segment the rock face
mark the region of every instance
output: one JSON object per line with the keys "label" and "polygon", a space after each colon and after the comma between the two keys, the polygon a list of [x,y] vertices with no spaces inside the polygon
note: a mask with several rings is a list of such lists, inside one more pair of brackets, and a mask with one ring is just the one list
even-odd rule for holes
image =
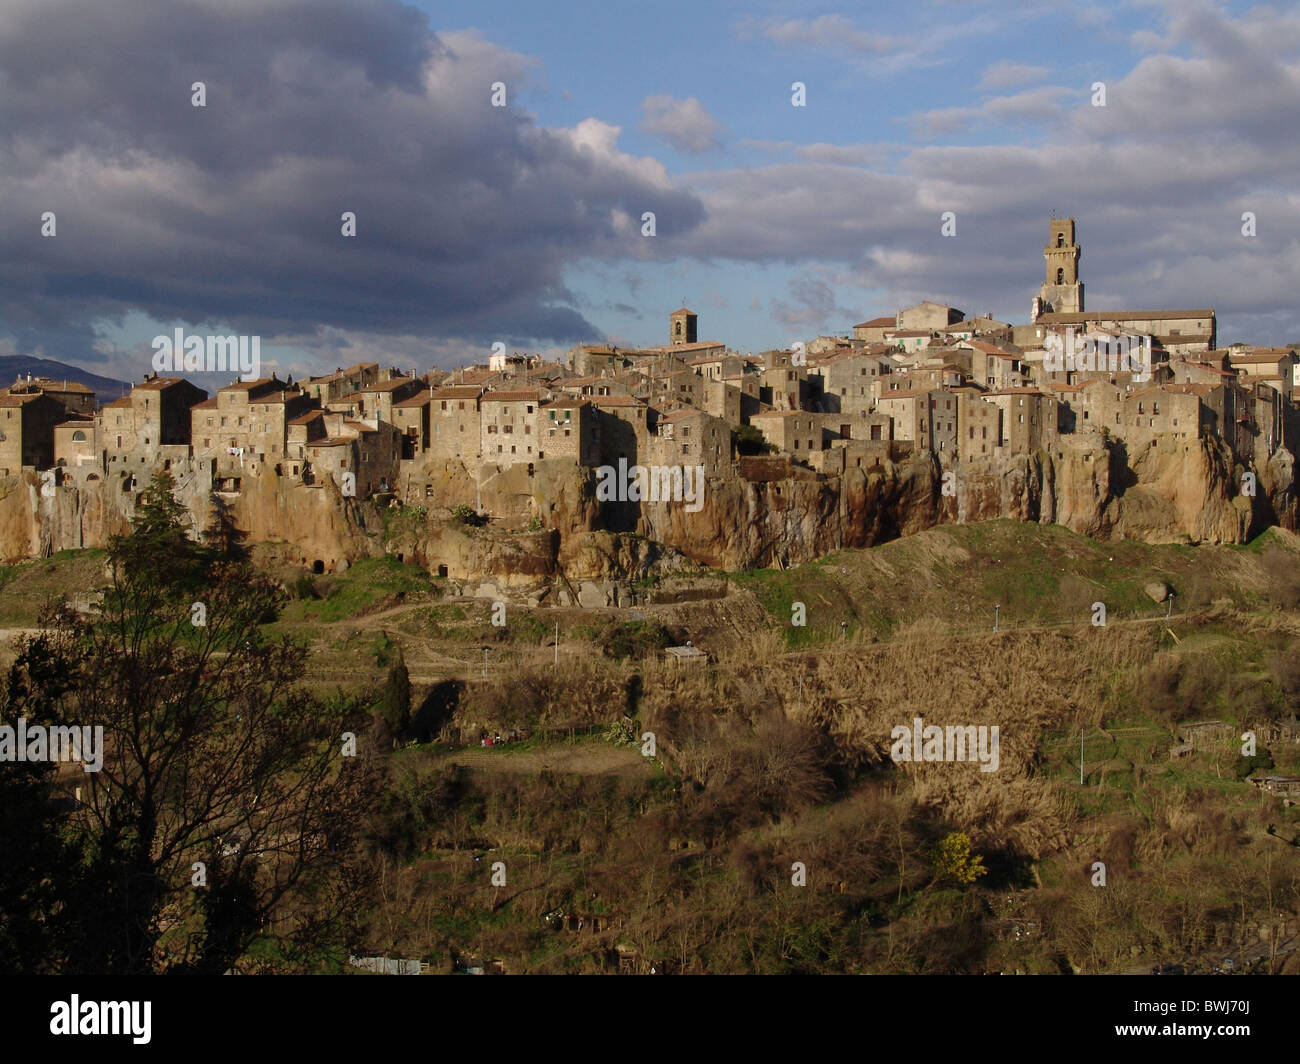
{"label": "rock face", "polygon": [[[580,584],[678,570],[693,563],[726,570],[805,562],[838,548],[861,548],[941,524],[1002,518],[1060,524],[1096,539],[1133,538],[1149,542],[1240,543],[1271,523],[1295,530],[1297,511],[1293,456],[1281,449],[1247,470],[1215,439],[1182,442],[1163,437],[1134,450],[1099,435],[1064,437],[1053,451],[958,466],[946,472],[928,455],[822,478],[807,474],[769,482],[734,478],[708,482],[702,505],[693,513],[682,503],[598,503],[595,471],[552,460],[502,469],[449,462],[432,477],[434,498],[393,510],[340,497],[332,482],[312,487],[271,478],[247,480],[239,495],[223,496],[239,525],[282,560],[332,571],[358,558],[390,552],[457,580],[491,577],[505,587],[568,580],[567,596],[582,601]],[[101,546],[128,526],[137,494],[103,481],[57,487],[52,498],[42,497],[35,476],[0,478],[0,558],[15,560],[75,547]],[[206,526],[212,505],[206,487],[196,486],[180,491],[197,528]],[[486,530],[465,526],[447,516],[460,503],[498,518]],[[1254,495],[1245,491],[1249,473],[1255,475]]]}

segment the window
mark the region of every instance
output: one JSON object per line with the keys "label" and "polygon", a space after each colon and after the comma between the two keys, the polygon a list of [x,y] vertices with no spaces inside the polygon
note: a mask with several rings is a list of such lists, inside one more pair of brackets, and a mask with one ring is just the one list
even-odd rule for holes
{"label": "window", "polygon": [[503,433],[508,434],[513,434],[513,425],[507,423],[503,428]]}
{"label": "window", "polygon": [[1065,236],[1063,232],[1059,233],[1058,232],[1057,247],[1062,249],[1065,245]]}
{"label": "window", "polygon": [[208,417],[206,420],[207,425],[211,427],[214,423],[214,418]]}
{"label": "window", "polygon": [[77,430],[72,434],[72,442],[84,442],[86,438],[84,432]]}
{"label": "window", "polygon": [[682,445],[682,455],[689,455],[690,451],[690,445]]}
{"label": "window", "polygon": [[1065,272],[1063,268],[1058,268],[1057,275],[1057,284],[1061,285],[1065,284],[1064,279]]}
{"label": "window", "polygon": [[531,404],[526,406],[526,413],[531,414],[534,412],[534,408]]}
{"label": "window", "polygon": [[524,425],[524,435],[531,435],[531,425]]}
{"label": "window", "polygon": [[448,403],[444,400],[445,401],[441,401],[440,407],[442,411],[447,411],[448,407]]}

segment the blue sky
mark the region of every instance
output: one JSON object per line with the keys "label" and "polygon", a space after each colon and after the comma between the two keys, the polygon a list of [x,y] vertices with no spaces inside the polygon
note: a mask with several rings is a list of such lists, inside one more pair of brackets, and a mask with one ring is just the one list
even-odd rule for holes
{"label": "blue sky", "polygon": [[[418,369],[485,359],[493,341],[548,353],[597,337],[629,345],[664,342],[667,313],[685,301],[700,314],[702,335],[753,351],[832,331],[928,297],[1023,322],[1042,274],[1047,219],[1052,210],[1077,217],[1089,307],[1217,307],[1221,339],[1276,343],[1300,338],[1295,137],[1300,111],[1300,16],[1291,8],[1244,4],[921,3],[880,5],[609,3],[596,6],[300,0],[221,2],[14,0],[0,15],[0,353],[42,354],[133,380],[149,369],[150,337],[174,329],[260,334],[265,364],[299,376],[366,358]],[[348,243],[337,231],[341,210],[358,211],[358,237]],[[41,239],[34,218],[56,209],[59,235]],[[190,107],[190,83],[207,84],[207,108]],[[489,106],[490,84],[507,85],[507,108]],[[656,212],[657,236],[640,236],[641,211]],[[942,211],[957,213],[957,236],[940,236]],[[806,84],[807,107],[790,105],[794,81]],[[1241,235],[1244,210],[1258,215],[1256,236]],[[1092,83],[1106,84],[1106,107],[1092,106]]]}

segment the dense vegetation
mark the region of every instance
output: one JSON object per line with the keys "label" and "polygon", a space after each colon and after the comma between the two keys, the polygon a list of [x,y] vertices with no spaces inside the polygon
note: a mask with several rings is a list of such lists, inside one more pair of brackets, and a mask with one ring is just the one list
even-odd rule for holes
{"label": "dense vegetation", "polygon": [[[505,971],[862,972],[1123,972],[1165,962],[1288,971],[1300,895],[1300,816],[1293,804],[1248,782],[1258,771],[1300,775],[1300,742],[1264,741],[1243,758],[1239,734],[1300,712],[1295,556],[1276,534],[1235,552],[1166,547],[1159,560],[1182,605],[1169,622],[1143,590],[1149,547],[1091,544],[1060,530],[995,523],[961,530],[964,554],[935,534],[790,570],[737,575],[732,614],[713,602],[642,617],[510,608],[505,628],[489,622],[489,603],[440,598],[439,582],[391,558],[364,560],[338,576],[273,575],[251,563],[229,518],[217,512],[199,543],[188,539],[164,478],[152,486],[132,532],[104,554],[79,554],[2,576],[11,588],[87,572],[107,568],[111,584],[97,612],[46,611],[39,634],[23,637],[0,696],[0,717],[105,725],[106,768],[92,788],[81,771],[0,763],[0,964],[7,970],[109,971],[344,970],[348,951],[421,957],[435,972],[498,961]],[[1000,768],[988,774],[972,763],[893,763],[890,729],[913,721],[1000,727]],[[661,650],[698,632],[701,615],[717,624],[708,666],[676,667]],[[1214,719],[1226,727],[1175,759],[1187,723]],[[1108,627],[1087,622],[1094,598],[1112,606]],[[790,625],[793,603],[807,605],[808,626]],[[994,633],[987,617],[996,602],[1006,626]],[[342,755],[343,733],[355,735],[355,757]],[[206,605],[206,625],[192,624],[194,602]]]}

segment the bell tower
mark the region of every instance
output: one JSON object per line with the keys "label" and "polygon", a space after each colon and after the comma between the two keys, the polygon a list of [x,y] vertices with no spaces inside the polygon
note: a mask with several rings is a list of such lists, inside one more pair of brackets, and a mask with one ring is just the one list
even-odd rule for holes
{"label": "bell tower", "polygon": [[1075,221],[1072,217],[1063,219],[1052,217],[1049,227],[1049,241],[1044,250],[1046,265],[1046,278],[1040,289],[1037,305],[1039,312],[1080,313],[1084,311],[1084,287],[1078,276],[1078,267],[1081,251],[1075,236]]}
{"label": "bell tower", "polygon": [[684,306],[670,314],[670,346],[689,344],[697,343],[697,327],[698,315]]}

